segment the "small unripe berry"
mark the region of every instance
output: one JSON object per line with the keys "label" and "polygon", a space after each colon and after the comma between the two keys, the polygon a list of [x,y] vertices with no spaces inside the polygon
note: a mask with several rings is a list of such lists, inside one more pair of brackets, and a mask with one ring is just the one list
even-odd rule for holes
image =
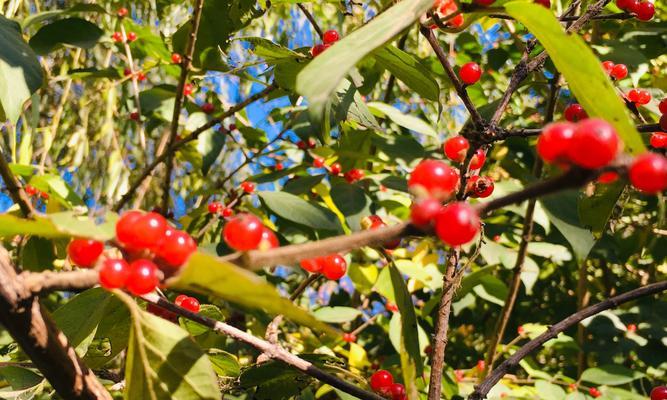
{"label": "small unripe berry", "polygon": [[326,44],[330,45],[336,42],[340,39],[340,37],[339,33],[335,30],[327,30],[323,35],[323,43]]}
{"label": "small unripe berry", "polygon": [[464,161],[468,150],[470,146],[468,141],[465,137],[461,136],[455,136],[446,140],[443,147],[445,155],[451,160],[455,162],[460,163]]}
{"label": "small unripe berry", "polygon": [[581,167],[590,169],[599,168],[607,165],[615,158],[620,147],[620,140],[613,126],[604,120],[595,118],[585,120],[576,125],[574,133],[568,151],[569,158],[576,164]]}
{"label": "small unripe berry", "polygon": [[648,152],[637,157],[629,168],[629,178],[632,185],[639,190],[645,193],[652,194],[659,193],[667,188],[667,158],[659,154]]}
{"label": "small unripe berry", "polygon": [[80,267],[89,268],[95,264],[104,250],[104,243],[90,239],[73,239],[69,244],[67,248],[67,252],[70,259],[74,264]]}
{"label": "small unripe berry", "polygon": [[263,224],[257,217],[251,214],[239,214],[238,216],[228,221],[223,230],[223,237],[226,243],[232,248],[239,251],[255,250],[259,245],[262,239]]}
{"label": "small unripe berry", "polygon": [[172,53],[171,56],[171,60],[173,64],[180,64],[182,61],[182,56],[178,53]]}
{"label": "small unripe berry", "polygon": [[119,259],[105,259],[99,272],[99,280],[102,287],[110,290],[124,287],[128,279],[130,272],[130,268],[126,261]]}
{"label": "small unripe berry", "polygon": [[480,66],[476,63],[470,62],[463,65],[459,71],[459,75],[461,79],[465,84],[470,85],[477,83],[481,77],[482,72]]}
{"label": "small unripe berry", "polygon": [[458,246],[469,242],[473,240],[480,230],[481,224],[478,214],[469,204],[461,202],[457,202],[446,205],[443,209],[436,217],[435,224],[435,231],[439,238],[445,243],[451,246]]}

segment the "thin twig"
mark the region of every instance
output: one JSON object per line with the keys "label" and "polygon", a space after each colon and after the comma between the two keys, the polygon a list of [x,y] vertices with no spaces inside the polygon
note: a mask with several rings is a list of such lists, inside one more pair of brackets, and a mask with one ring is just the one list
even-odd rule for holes
{"label": "thin twig", "polygon": [[11,198],[19,207],[24,216],[31,219],[35,217],[35,211],[29,198],[11,170],[2,151],[0,149],[0,175],[2,178]]}
{"label": "thin twig", "polygon": [[125,28],[121,22],[120,28],[123,41],[123,45],[128,63],[128,67],[130,71],[131,75],[130,75],[135,106],[135,110],[140,117],[140,121],[137,121],[136,125],[138,128],[139,142],[141,149],[145,151],[146,147],[145,127],[141,119],[142,112],[141,111],[141,106],[139,94],[140,92],[138,84],[138,77],[135,70],[133,58],[130,46],[127,38]]}
{"label": "thin twig", "polygon": [[297,3],[297,5],[302,12],[303,12],[305,16],[309,21],[312,26],[315,30],[320,38],[321,39],[323,39],[324,33],[313,16],[305,7],[302,3]]}

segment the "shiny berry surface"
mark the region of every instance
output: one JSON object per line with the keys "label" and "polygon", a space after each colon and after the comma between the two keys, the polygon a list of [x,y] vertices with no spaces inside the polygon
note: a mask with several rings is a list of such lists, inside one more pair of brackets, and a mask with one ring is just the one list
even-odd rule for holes
{"label": "shiny berry surface", "polygon": [[207,207],[209,213],[212,214],[219,214],[225,206],[220,202],[215,201],[210,203],[209,203]]}
{"label": "shiny berry surface", "polygon": [[261,240],[259,248],[265,250],[276,248],[280,246],[278,239],[274,232],[270,229],[266,227],[263,227],[262,232]]}
{"label": "shiny berry surface", "polygon": [[594,387],[589,389],[589,393],[593,398],[597,398],[601,396],[602,395],[600,391],[596,388],[595,389]]}
{"label": "shiny berry surface", "polygon": [[327,30],[323,35],[323,39],[322,39],[324,44],[332,44],[340,40],[340,36],[338,32],[335,30]]}
{"label": "shiny berry surface", "polygon": [[342,167],[340,163],[335,163],[330,166],[330,173],[333,175],[339,175],[342,171]]}
{"label": "shiny berry surface", "polygon": [[190,297],[184,294],[180,294],[182,295],[178,295],[174,300],[174,304],[179,305],[177,306],[182,306],[183,301],[184,301]]}
{"label": "shiny berry surface", "polygon": [[428,226],[434,223],[435,218],[441,210],[442,208],[441,202],[433,198],[427,198],[417,201],[412,205],[410,218],[412,223],[413,224],[420,227]]}
{"label": "shiny berry surface", "polygon": [[603,184],[607,184],[612,183],[618,180],[619,176],[617,172],[613,171],[603,172],[597,179],[597,182]]}
{"label": "shiny berry surface", "polygon": [[320,273],[324,266],[324,257],[319,257],[312,259],[304,259],[300,261],[300,266],[306,271],[313,273]]}
{"label": "shiny berry surface", "polygon": [[123,37],[121,32],[114,32],[112,35],[112,40],[117,43],[119,43],[123,41]]}
{"label": "shiny berry surface", "polygon": [[196,298],[190,297],[184,298],[181,302],[180,306],[185,309],[189,311],[194,313],[198,313],[200,310],[200,303]]}
{"label": "shiny berry surface", "polygon": [[184,96],[188,96],[194,93],[194,86],[190,83],[185,83],[183,87],[183,94]]}
{"label": "shiny berry surface", "polygon": [[[611,61],[604,61],[603,63],[602,61],[602,66],[606,73],[609,74],[615,65],[615,63]],[[625,1],[627,2],[629,0],[622,0],[620,1]]]}
{"label": "shiny berry surface", "polygon": [[466,157],[467,152],[470,146],[468,140],[462,136],[455,136],[446,140],[444,144],[444,152],[447,157],[451,160],[455,162],[460,163],[464,161]]}
{"label": "shiny berry surface", "polygon": [[126,261],[119,259],[106,259],[103,263],[99,271],[99,280],[102,287],[106,289],[115,289],[124,287],[130,275],[130,268]]}
{"label": "shiny berry surface", "polygon": [[480,149],[476,150],[475,154],[471,159],[469,168],[471,169],[469,170],[478,170],[482,168],[485,163],[486,159],[486,154],[484,150],[483,149]]}
{"label": "shiny berry surface", "polygon": [[231,216],[234,215],[234,212],[232,208],[228,207],[224,207],[221,212],[221,215],[226,218]]}
{"label": "shiny berry surface", "polygon": [[371,375],[370,380],[370,385],[372,390],[378,392],[384,392],[388,394],[390,389],[394,382],[392,374],[388,371],[384,370],[379,370]]}
{"label": "shiny berry surface", "polygon": [[117,15],[119,18],[123,18],[127,16],[129,12],[127,8],[123,7],[122,7],[117,10]]}
{"label": "shiny berry surface", "polygon": [[628,70],[626,65],[624,64],[617,64],[611,69],[610,74],[610,76],[615,79],[617,80],[621,80],[628,76]]}
{"label": "shiny berry surface", "polygon": [[601,119],[588,119],[577,124],[568,151],[568,155],[572,162],[581,167],[590,169],[599,168],[607,165],[616,157],[621,145],[620,140],[614,128],[607,122]]}
{"label": "shiny berry surface", "polygon": [[564,114],[564,118],[568,121],[573,122],[577,122],[587,118],[588,116],[584,109],[580,104],[575,103],[570,105],[565,109]]}
{"label": "shiny berry surface", "polygon": [[104,244],[101,242],[89,239],[74,239],[69,244],[67,248],[67,252],[70,259],[76,266],[88,268],[94,265],[104,250]]}
{"label": "shiny berry surface", "polygon": [[458,246],[472,241],[478,233],[480,229],[480,220],[478,214],[469,204],[461,202],[448,204],[437,216],[435,223],[435,230],[438,237],[445,243],[451,246]]}
{"label": "shiny berry surface", "polygon": [[129,266],[129,275],[126,284],[127,290],[134,295],[139,296],[152,292],[159,285],[158,268],[152,261],[144,259],[133,261]]}
{"label": "shiny berry surface", "polygon": [[459,177],[457,172],[451,167],[442,161],[434,160],[425,160],[418,164],[412,172],[408,181],[408,188],[419,197],[433,197],[437,199],[444,199],[450,197],[455,190],[459,182]]}
{"label": "shiny berry surface", "polygon": [[240,188],[246,193],[253,193],[255,190],[255,184],[251,182],[247,181],[246,181],[242,183],[241,182]]}
{"label": "shiny berry surface", "polygon": [[538,155],[547,163],[562,162],[568,160],[568,150],[571,144],[576,125],[566,122],[557,122],[548,125],[544,128],[538,139],[536,147]]}
{"label": "shiny berry surface", "polygon": [[136,40],[137,40],[138,37],[136,33],[134,32],[131,32],[127,33],[127,40],[128,42],[132,42]]}
{"label": "shiny berry surface", "polygon": [[667,158],[658,154],[649,152],[639,156],[635,159],[629,169],[629,178],[632,185],[639,190],[648,194],[655,194],[667,189]]}
{"label": "shiny berry surface", "polygon": [[180,54],[176,53],[172,53],[171,56],[171,62],[175,64],[180,64],[182,61],[182,57]]}
{"label": "shiny berry surface", "polygon": [[657,148],[666,148],[667,146],[667,133],[663,132],[655,132],[651,135],[650,139],[650,143],[652,147]]}
{"label": "shiny berry surface", "polygon": [[117,222],[115,227],[117,240],[123,245],[128,246],[135,241],[137,234],[135,227],[136,223],[143,215],[143,213],[139,211],[130,211],[123,213]]}
{"label": "shiny berry surface", "polygon": [[351,333],[345,333],[343,336],[343,341],[350,343],[352,343],[356,342],[356,338],[357,339],[355,335]]}
{"label": "shiny berry surface", "polygon": [[226,243],[232,248],[239,251],[247,251],[256,249],[259,245],[262,239],[263,225],[259,218],[251,214],[241,214],[228,221],[223,230],[223,237]]}
{"label": "shiny berry surface", "polygon": [[645,21],[649,21],[654,17],[655,13],[655,8],[654,4],[648,1],[641,1],[634,11],[638,20]]}
{"label": "shiny berry surface", "polygon": [[321,168],[324,167],[325,163],[324,159],[320,158],[315,158],[313,161],[313,167],[317,168]]}
{"label": "shiny berry surface", "polygon": [[659,109],[662,114],[667,114],[667,98],[666,98],[662,100],[661,101],[659,104]]}
{"label": "shiny berry surface", "polygon": [[390,386],[389,390],[391,397],[392,400],[405,400],[407,399],[405,386],[402,384],[398,383],[394,383]]}
{"label": "shiny berry surface", "polygon": [[365,177],[365,175],[364,171],[359,169],[353,168],[345,173],[344,176],[345,180],[349,183],[354,183],[361,180]]}
{"label": "shiny berry surface", "polygon": [[488,176],[484,176],[474,175],[468,180],[467,185],[466,191],[471,197],[478,198],[484,198],[489,197],[493,193],[494,189],[494,183],[492,179]]}
{"label": "shiny berry surface", "polygon": [[337,280],[343,277],[347,270],[347,262],[341,255],[335,254],[334,255],[326,256],[323,261],[323,264],[321,273],[328,279],[333,280]]}
{"label": "shiny berry surface", "polygon": [[480,80],[482,74],[482,70],[478,64],[473,62],[470,62],[463,65],[459,71],[459,75],[461,79],[465,84],[470,85],[474,84]]}
{"label": "shiny berry surface", "polygon": [[197,245],[193,238],[188,233],[176,229],[168,228],[165,233],[164,239],[156,251],[156,255],[170,267],[181,267],[197,249]]}
{"label": "shiny berry surface", "polygon": [[657,386],[652,389],[650,395],[650,400],[667,400],[667,386]]}

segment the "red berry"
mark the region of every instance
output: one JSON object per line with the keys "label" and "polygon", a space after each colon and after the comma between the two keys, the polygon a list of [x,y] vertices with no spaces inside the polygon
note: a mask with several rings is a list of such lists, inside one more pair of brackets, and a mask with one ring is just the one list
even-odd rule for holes
{"label": "red berry", "polygon": [[243,182],[242,182],[240,186],[241,188],[244,192],[249,194],[254,192],[255,190],[255,184],[251,182],[247,181]]}
{"label": "red berry", "polygon": [[479,372],[483,372],[485,369],[485,361],[483,360],[478,360],[476,367],[476,368]]}
{"label": "red berry", "polygon": [[471,158],[469,169],[472,170],[477,170],[481,169],[484,164],[486,160],[486,154],[484,150],[482,149],[477,149],[474,156]]}
{"label": "red berry", "polygon": [[620,146],[620,141],[618,136],[614,127],[604,120],[595,118],[585,120],[576,125],[567,154],[574,163],[581,167],[590,169],[599,168],[607,165],[615,158]]}
{"label": "red berry", "polygon": [[661,192],[667,188],[667,158],[659,154],[648,152],[637,157],[629,168],[629,178],[632,185],[639,190],[645,193],[654,194]]}
{"label": "red berry", "polygon": [[[602,61],[602,66],[606,73],[609,74],[610,74],[612,70],[615,65],[615,63],[611,61],[604,61],[603,63]],[[626,0],[621,0],[624,1],[628,1]]]}
{"label": "red berry", "polygon": [[468,140],[462,136],[455,136],[446,140],[444,144],[444,152],[447,157],[451,160],[455,162],[460,163],[464,161],[466,157],[468,150],[470,146]]}
{"label": "red berry", "polygon": [[26,194],[29,196],[33,196],[38,194],[39,192],[39,190],[33,186],[31,185],[26,185],[24,189],[25,189]]}
{"label": "red berry", "polygon": [[496,0],[475,0],[475,3],[481,6],[489,6],[494,3],[495,3]]}
{"label": "red berry", "polygon": [[305,270],[312,273],[318,273],[322,271],[324,264],[324,257],[319,257],[312,259],[304,259],[300,261],[300,266]]}
{"label": "red berry", "polygon": [[282,163],[281,162],[277,162],[274,166],[275,170],[280,171],[284,169],[284,167]]}
{"label": "red berry", "polygon": [[408,186],[410,190],[420,197],[433,197],[440,200],[448,198],[455,191],[459,181],[459,177],[457,172],[453,168],[441,161],[435,160],[425,160],[418,164],[412,172],[408,181]]}
{"label": "red berry", "polygon": [[119,18],[123,18],[127,16],[129,11],[128,10],[127,8],[123,7],[122,7],[117,10],[117,15]]}
{"label": "red berry", "polygon": [[470,62],[463,65],[459,71],[459,75],[461,79],[465,84],[470,85],[474,84],[479,81],[482,73],[480,66],[476,63]]}
{"label": "red berry", "polygon": [[335,163],[330,166],[330,172],[331,174],[336,176],[340,174],[342,171],[342,167],[340,163]]}
{"label": "red berry", "polygon": [[296,144],[299,149],[304,150],[307,148],[307,143],[301,140],[296,143]]}
{"label": "red berry", "polygon": [[387,301],[385,305],[385,309],[390,312],[397,312],[399,311],[398,306],[394,303]]}
{"label": "red berry", "polygon": [[313,166],[316,168],[322,168],[325,164],[324,160],[323,159],[318,157],[319,158],[314,158],[313,162]]}
{"label": "red berry", "polygon": [[134,111],[130,113],[130,120],[135,121],[139,121],[141,118],[140,113],[138,111]]}
{"label": "red berry", "polygon": [[616,0],[616,6],[622,10],[626,11],[629,9],[630,5],[630,1],[628,0]]}
{"label": "red berry", "polygon": [[474,175],[468,180],[467,184],[467,188],[466,192],[472,197],[477,198],[485,198],[489,196],[493,193],[494,188],[494,184],[493,180],[489,177],[485,176]]}
{"label": "red berry", "polygon": [[211,214],[219,214],[222,210],[224,206],[224,205],[220,202],[215,201],[208,204],[208,212]]}
{"label": "red berry", "polygon": [[140,259],[133,262],[129,265],[129,275],[126,284],[127,290],[134,295],[139,296],[152,292],[159,285],[158,268],[152,261],[144,259]]}
{"label": "red berry", "polygon": [[99,280],[102,287],[110,290],[124,287],[130,274],[130,268],[126,261],[119,259],[105,259],[99,272]]}
{"label": "red berry", "polygon": [[226,217],[231,217],[234,213],[232,208],[226,207],[224,207],[221,212],[222,216],[228,218]]}
{"label": "red berry", "polygon": [[[166,220],[160,215],[154,212],[150,212],[140,216],[132,221],[131,226],[128,230],[130,232],[130,236],[123,239],[119,236],[119,241],[131,249],[156,249],[164,238],[168,226]],[[116,226],[117,236],[118,234],[119,224],[128,222],[121,219]],[[124,230],[129,227],[123,227]]]}
{"label": "red berry", "polygon": [[523,326],[519,326],[517,329],[517,331],[518,335],[523,336],[525,334],[525,330]]}
{"label": "red berry", "polygon": [[541,5],[545,7],[546,8],[550,9],[551,5],[550,0],[535,0],[536,3]]}
{"label": "red berry", "polygon": [[121,32],[114,32],[112,35],[112,40],[117,43],[119,43],[123,41],[123,37]]}
{"label": "red berry", "polygon": [[200,305],[199,301],[195,298],[191,297],[186,297],[186,298],[182,300],[180,306],[185,309],[193,313],[198,313],[200,309]]}
{"label": "red berry", "polygon": [[176,53],[172,53],[171,55],[171,59],[172,63],[176,64],[180,64],[182,61],[182,57],[180,54]]}
{"label": "red berry", "polygon": [[208,103],[208,102],[201,105],[201,111],[205,113],[206,114],[211,114],[215,111],[215,107],[212,103]]}
{"label": "red berry", "polygon": [[594,387],[589,389],[589,393],[593,398],[597,398],[601,396],[602,395],[600,391],[596,388],[595,389]]}
{"label": "red berry", "polygon": [[128,42],[132,42],[136,40],[138,38],[136,33],[134,32],[129,32],[127,35],[127,40]]}
{"label": "red berry", "polygon": [[667,400],[667,386],[657,386],[651,390],[650,396],[650,400]]}
{"label": "red berry", "polygon": [[261,240],[260,244],[260,248],[265,249],[269,249],[276,248],[280,246],[279,242],[274,232],[267,227],[263,227]]}
{"label": "red berry", "polygon": [[436,217],[435,224],[435,231],[439,238],[445,243],[451,246],[458,246],[470,242],[478,233],[480,229],[480,220],[478,214],[469,204],[461,202],[457,202],[446,205]]}
{"label": "red berry", "polygon": [[613,78],[617,80],[621,80],[628,76],[628,70],[626,65],[624,64],[616,64],[612,69],[610,73],[610,74]]}
{"label": "red berry", "polygon": [[667,113],[666,113],[662,115],[659,121],[660,128],[665,131],[667,131]]}
{"label": "red berry", "polygon": [[394,382],[392,374],[388,371],[384,370],[380,370],[371,375],[370,381],[370,385],[372,390],[376,392],[384,393],[389,394],[390,389]]}
{"label": "red berry", "polygon": [[608,171],[608,172],[603,173],[597,178],[597,182],[603,184],[607,184],[612,183],[618,180],[619,176],[617,172],[612,171]]}
{"label": "red berry", "polygon": [[664,98],[659,104],[659,111],[660,109],[661,114],[667,114],[667,98]]}
{"label": "red berry", "polygon": [[649,21],[654,17],[655,13],[655,9],[654,4],[648,1],[644,1],[639,3],[639,4],[634,11],[635,11],[637,19],[644,21]]}
{"label": "red berry", "polygon": [[311,48],[311,53],[312,57],[316,57],[317,56],[326,50],[326,49],[331,46],[328,44],[317,44]]}
{"label": "red berry", "polygon": [[197,249],[197,245],[193,238],[188,233],[178,230],[170,228],[167,228],[162,242],[156,251],[156,255],[169,266],[176,268],[182,266]]}
{"label": "red berry", "polygon": [[94,265],[104,250],[104,244],[101,242],[89,239],[73,239],[69,244],[67,248],[68,256],[73,263],[78,266],[88,268]]}
{"label": "red berry", "polygon": [[344,174],[344,176],[345,180],[349,183],[354,183],[364,178],[365,174],[362,170],[354,168]]}
{"label": "red berry", "polygon": [[232,248],[239,251],[246,251],[256,249],[261,242],[262,238],[263,224],[257,217],[251,214],[239,214],[238,216],[228,221],[223,230],[223,237],[226,243]]}
{"label": "red berry", "polygon": [[229,126],[229,130],[231,131],[235,131],[237,128],[236,124],[232,123]]}
{"label": "red berry", "polygon": [[667,133],[665,132],[654,132],[651,137],[650,139],[650,143],[652,147],[657,148],[666,148],[667,146]]}
{"label": "red berry", "polygon": [[45,200],[48,200],[50,196],[49,195],[47,192],[40,191],[40,193],[39,193],[41,198]]}
{"label": "red berry", "polygon": [[442,209],[442,204],[437,200],[433,198],[426,198],[414,203],[411,208],[411,222],[416,226],[423,227],[432,224],[435,218]]}
{"label": "red berry", "polygon": [[639,0],[628,0],[628,3],[626,11],[630,13],[636,13],[638,9],[640,2]]}
{"label": "red berry", "polygon": [[407,398],[406,393],[405,386],[399,383],[393,383],[390,387],[391,400],[406,400]]}
{"label": "red berry", "polygon": [[636,89],[631,89],[626,95],[628,100],[633,103],[638,103],[640,95],[638,90]]}
{"label": "red berry", "polygon": [[146,75],[142,72],[138,72],[137,75],[137,80],[141,82],[145,81],[146,79]]}
{"label": "red berry", "polygon": [[538,138],[536,149],[540,157],[547,163],[562,162],[568,159],[567,154],[573,138],[576,125],[566,122],[556,122],[546,126]]}
{"label": "red berry", "polygon": [[181,306],[182,306],[183,301],[184,301],[190,297],[184,294],[179,294],[174,300],[174,304],[175,304],[180,307]]}
{"label": "red berry", "polygon": [[340,36],[338,32],[335,30],[327,30],[323,35],[323,42],[324,44],[328,44],[330,45],[340,40]]}
{"label": "red berry", "polygon": [[123,76],[129,76],[133,73],[132,72],[130,68],[124,68],[123,74],[125,75]]}
{"label": "red berry", "polygon": [[577,122],[584,119],[588,118],[588,115],[580,104],[574,103],[567,107],[564,112],[564,116],[567,121],[573,122]]}
{"label": "red berry", "polygon": [[650,103],[652,97],[650,93],[651,92],[649,92],[645,90],[639,90],[639,94],[637,103],[641,105],[645,105],[649,103]]}
{"label": "red berry", "polygon": [[352,343],[356,342],[356,337],[354,334],[350,333],[345,333],[343,336],[343,341],[350,343]]}
{"label": "red berry", "polygon": [[184,96],[188,96],[194,93],[194,86],[190,83],[185,83],[183,89],[183,94]]}
{"label": "red berry", "polygon": [[637,325],[635,324],[628,324],[626,328],[629,333],[635,333],[637,329]]}
{"label": "red berry", "polygon": [[347,263],[341,255],[335,254],[325,257],[323,261],[322,273],[327,279],[334,280],[338,280],[344,276],[347,270]]}

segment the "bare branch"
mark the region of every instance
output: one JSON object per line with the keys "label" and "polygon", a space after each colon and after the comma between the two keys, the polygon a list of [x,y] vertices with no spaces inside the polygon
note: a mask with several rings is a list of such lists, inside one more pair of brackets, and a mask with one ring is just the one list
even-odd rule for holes
{"label": "bare branch", "polygon": [[302,3],[297,3],[297,5],[309,21],[312,26],[315,30],[320,38],[321,39],[323,39],[324,33],[313,16],[308,10]]}
{"label": "bare branch", "polygon": [[12,199],[19,207],[24,216],[31,219],[35,217],[35,211],[31,203],[29,198],[21,186],[11,170],[6,160],[2,151],[0,151],[0,175]]}

